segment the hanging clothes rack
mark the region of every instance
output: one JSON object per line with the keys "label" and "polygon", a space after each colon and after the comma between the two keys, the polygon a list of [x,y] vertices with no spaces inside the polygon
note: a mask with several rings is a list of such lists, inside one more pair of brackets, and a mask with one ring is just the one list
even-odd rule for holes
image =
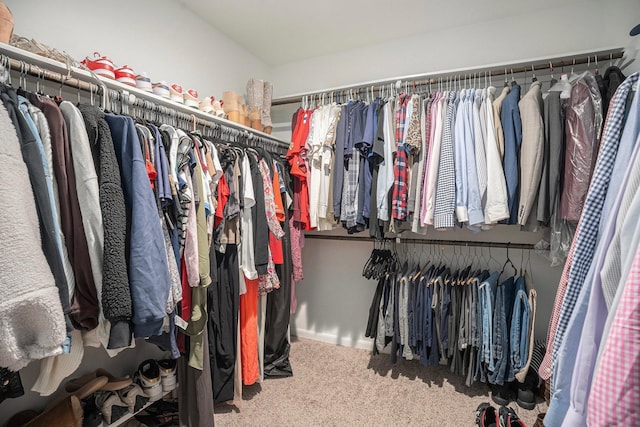
{"label": "hanging clothes rack", "polygon": [[608,49],[544,58],[539,58],[516,62],[488,65],[477,67],[419,74],[365,82],[275,98],[271,101],[273,106],[299,103],[310,97],[323,97],[331,99],[332,95],[361,96],[372,92],[376,94],[392,85],[398,93],[408,86],[412,88],[434,85],[440,83],[456,82],[468,79],[481,79],[499,76],[506,76],[524,73],[533,73],[539,71],[559,69],[587,64],[588,65],[624,58],[624,48],[619,48]]}
{"label": "hanging clothes rack", "polygon": [[187,129],[195,129],[199,127],[204,134],[224,136],[232,141],[245,141],[250,145],[260,144],[260,146],[276,153],[283,154],[289,148],[289,143],[270,135],[236,123],[175,102],[114,80],[100,78],[88,71],[34,54],[12,46],[0,43],[0,66],[3,74],[13,70],[18,73],[21,79],[31,76],[41,80],[59,83],[61,92],[63,86],[80,91],[88,92],[92,100],[94,96],[100,97],[102,107],[111,106],[126,114],[131,109],[143,109],[143,116],[150,119],[161,118]]}
{"label": "hanging clothes rack", "polygon": [[496,242],[482,241],[445,240],[432,239],[394,238],[386,238],[379,240],[363,237],[357,237],[315,234],[305,234],[305,239],[332,240],[357,242],[360,241],[365,242],[380,241],[384,241],[409,244],[418,244],[440,246],[458,246],[481,247],[531,250],[535,249],[535,245],[527,243]]}

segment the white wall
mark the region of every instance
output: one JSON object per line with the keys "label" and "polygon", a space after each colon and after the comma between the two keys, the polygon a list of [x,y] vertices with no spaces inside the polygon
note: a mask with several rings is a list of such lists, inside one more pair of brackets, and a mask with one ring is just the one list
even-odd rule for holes
{"label": "white wall", "polygon": [[14,16],[16,34],[30,38],[60,50],[64,50],[79,61],[97,51],[108,57],[118,65],[128,65],[138,72],[147,72],[153,82],[164,80],[169,84],[178,83],[185,89],[196,89],[201,97],[212,95],[220,99],[223,91],[232,90],[244,94],[247,80],[251,77],[267,79],[269,70],[266,65],[243,48],[174,0],[120,0],[98,1],[72,0],[6,0]]}
{"label": "white wall", "polygon": [[[276,97],[375,80],[408,75],[501,63],[610,47],[623,47],[630,43],[629,30],[640,22],[640,3],[636,0],[574,0],[556,2],[556,6],[549,9],[541,9],[536,12],[460,27],[453,20],[449,28],[420,35],[273,67],[271,74]],[[388,22],[371,24],[379,26],[380,31],[393,31],[394,25],[402,25],[402,10],[397,17],[390,17]],[[431,16],[427,18],[437,20],[439,16]]]}

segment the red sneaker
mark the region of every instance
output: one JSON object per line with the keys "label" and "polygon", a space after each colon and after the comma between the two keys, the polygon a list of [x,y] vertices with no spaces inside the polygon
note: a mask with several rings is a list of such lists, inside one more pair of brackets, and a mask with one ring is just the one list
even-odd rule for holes
{"label": "red sneaker", "polygon": [[136,87],[136,76],[134,72],[131,68],[125,65],[119,68],[114,71],[115,79],[119,82],[132,86]]}
{"label": "red sneaker", "polygon": [[112,79],[115,79],[114,66],[112,61],[108,58],[104,56],[101,56],[98,52],[94,52],[94,56],[91,60],[88,56],[80,63],[98,75]]}

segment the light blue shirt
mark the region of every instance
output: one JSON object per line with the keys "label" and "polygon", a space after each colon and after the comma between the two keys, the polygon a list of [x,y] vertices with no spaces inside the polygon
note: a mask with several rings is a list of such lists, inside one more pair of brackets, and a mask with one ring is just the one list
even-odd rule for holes
{"label": "light blue shirt", "polygon": [[[484,222],[484,216],[478,176],[475,145],[476,141],[473,115],[475,102],[475,90],[471,89],[468,93],[464,117],[465,123],[465,144],[467,157],[466,162],[467,187],[468,219],[469,229],[476,231],[480,231],[479,225]],[[478,92],[476,96],[481,96]]]}
{"label": "light blue shirt", "polygon": [[464,88],[459,93],[459,101],[457,104],[454,135],[455,182],[456,194],[456,215],[458,222],[468,222],[467,196],[467,175],[466,171],[467,159],[467,155],[465,143],[466,131],[465,118],[466,102],[467,94]]}

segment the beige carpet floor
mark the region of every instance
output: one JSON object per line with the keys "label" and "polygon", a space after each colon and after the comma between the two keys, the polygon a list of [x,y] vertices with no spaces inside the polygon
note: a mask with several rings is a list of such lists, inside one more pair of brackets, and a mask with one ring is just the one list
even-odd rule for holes
{"label": "beige carpet floor", "polygon": [[[342,347],[310,340],[294,338],[290,358],[294,374],[293,378],[267,379],[263,383],[244,388],[242,401],[233,405],[225,404],[216,406],[215,421],[216,426],[366,426],[374,425],[388,426],[473,426],[477,406],[483,402],[491,402],[488,387],[481,383],[467,388],[462,378],[453,374],[445,367],[423,367],[416,361],[403,361],[391,366],[389,354],[373,355],[368,351]],[[532,426],[538,413],[545,410],[544,403],[531,411],[525,410],[512,403],[513,407],[528,427]]]}

